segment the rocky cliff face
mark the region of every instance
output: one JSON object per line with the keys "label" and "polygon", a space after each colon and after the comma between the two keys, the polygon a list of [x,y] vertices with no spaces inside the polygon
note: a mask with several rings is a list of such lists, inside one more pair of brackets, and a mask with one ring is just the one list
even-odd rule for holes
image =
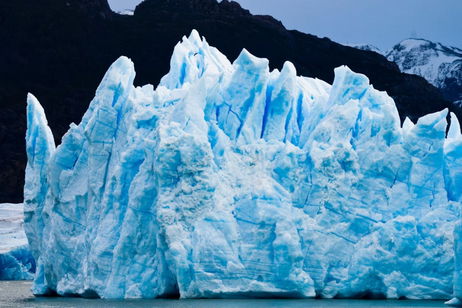
{"label": "rocky cliff face", "polygon": [[394,46],[392,50],[387,54],[387,58],[391,61],[397,63],[401,70],[406,73],[419,75],[423,77],[436,87],[440,88],[447,99],[455,102],[459,105],[462,104],[462,50],[454,47],[450,47],[437,43],[422,39],[407,39]]}
{"label": "rocky cliff face", "polygon": [[121,15],[111,12],[106,0],[93,1],[73,0],[64,1],[52,0],[34,1],[30,0],[0,1],[0,58],[2,62],[0,66],[0,158],[0,201],[17,202],[22,201],[23,172],[26,161],[24,147],[25,121],[24,115],[26,94],[30,91],[36,95],[44,105],[54,136],[58,143],[71,122],[79,122],[93,95],[95,87],[109,65],[121,55],[129,56],[138,65],[135,84],[158,84],[160,79],[169,69],[169,59],[174,46],[181,37],[195,28],[233,61],[244,47],[257,56],[268,58],[272,68],[281,68],[287,59],[296,65],[299,75],[318,78],[328,82],[333,81],[335,67],[347,65],[354,71],[368,75],[377,89],[386,91],[395,99],[402,120],[406,115],[414,120],[425,114],[448,108],[461,117],[460,109],[443,98],[438,90],[422,78],[401,73],[396,65],[377,53],[359,50],[296,31],[288,31],[276,20],[267,16],[254,16],[234,2],[209,0],[147,0],[138,6],[133,16]]}

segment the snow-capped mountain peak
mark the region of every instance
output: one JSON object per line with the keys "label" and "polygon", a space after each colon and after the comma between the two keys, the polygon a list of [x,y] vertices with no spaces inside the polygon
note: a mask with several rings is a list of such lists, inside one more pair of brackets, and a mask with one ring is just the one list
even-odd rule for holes
{"label": "snow-capped mountain peak", "polygon": [[450,47],[424,39],[406,39],[393,47],[386,55],[389,60],[395,62],[403,72],[422,76],[432,84],[441,89],[446,97],[454,102],[462,99],[462,50],[455,47]]}

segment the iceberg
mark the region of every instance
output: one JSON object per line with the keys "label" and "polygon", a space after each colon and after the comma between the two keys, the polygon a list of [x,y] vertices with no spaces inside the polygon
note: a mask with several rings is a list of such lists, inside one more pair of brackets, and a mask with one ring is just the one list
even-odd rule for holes
{"label": "iceberg", "polygon": [[23,204],[0,204],[0,280],[31,280],[35,271],[35,262],[30,252],[23,226],[24,222],[23,211]]}
{"label": "iceberg", "polygon": [[332,86],[318,79],[299,77],[294,66],[287,61],[281,70],[270,70],[268,60],[255,57],[245,49],[233,63],[194,31],[174,48],[169,72],[157,86],[134,87],[135,70],[132,61],[122,56],[109,68],[79,125],[73,124],[57,148],[42,109],[35,96],[28,96],[27,164],[25,190],[26,231],[37,266],[33,289],[35,295],[53,294],[108,298],[151,298],[177,296],[182,298],[271,297],[308,298],[376,297],[424,299],[443,299],[452,297],[454,278],[454,229],[459,217],[462,188],[462,145],[458,119],[451,113],[451,126],[446,137],[448,110],[425,116],[414,123],[407,119],[402,126],[393,99],[373,87],[366,76],[355,73],[345,66],[337,68]]}

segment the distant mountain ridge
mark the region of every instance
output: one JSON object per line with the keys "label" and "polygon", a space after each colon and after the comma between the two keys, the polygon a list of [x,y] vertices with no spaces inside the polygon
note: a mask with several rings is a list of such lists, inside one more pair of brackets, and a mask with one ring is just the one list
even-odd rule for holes
{"label": "distant mountain ridge", "polygon": [[281,22],[269,16],[255,16],[235,2],[210,0],[146,0],[137,6],[132,16],[112,12],[106,0],[17,0],[0,2],[0,95],[0,188],[0,202],[22,202],[22,191],[26,159],[24,147],[26,94],[30,92],[36,95],[47,111],[47,118],[58,143],[71,122],[79,123],[83,114],[94,95],[94,89],[111,63],[122,55],[131,58],[137,67],[136,84],[158,84],[160,78],[168,72],[170,58],[173,48],[182,36],[196,29],[231,60],[235,59],[244,47],[258,57],[269,58],[272,68],[281,68],[286,60],[291,61],[297,69],[297,74],[309,77],[316,77],[331,84],[335,67],[346,65],[356,72],[366,74],[377,89],[388,92],[395,100],[402,119],[408,115],[414,122],[420,116],[448,108],[462,118],[461,109],[442,97],[439,90],[420,77],[401,73],[398,66],[377,53],[359,50],[336,43],[328,39],[285,29]]}
{"label": "distant mountain ridge", "polygon": [[347,44],[347,46],[353,47],[361,50],[368,51],[372,51],[382,55],[385,55],[382,50],[381,50],[377,47],[373,45],[369,44]]}

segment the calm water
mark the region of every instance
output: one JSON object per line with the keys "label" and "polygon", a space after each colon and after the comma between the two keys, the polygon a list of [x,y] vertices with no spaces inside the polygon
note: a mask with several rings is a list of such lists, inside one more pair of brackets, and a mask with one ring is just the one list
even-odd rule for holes
{"label": "calm water", "polygon": [[242,300],[140,300],[118,301],[94,300],[75,298],[34,298],[30,292],[31,282],[4,282],[0,281],[0,307],[83,307],[87,308],[94,307],[121,307],[125,308],[134,307],[191,308],[191,307],[210,308],[261,308],[265,307],[276,308],[295,308],[318,307],[322,308],[339,307],[428,307],[446,307],[442,301],[391,301],[335,300],[251,300],[244,299]]}

